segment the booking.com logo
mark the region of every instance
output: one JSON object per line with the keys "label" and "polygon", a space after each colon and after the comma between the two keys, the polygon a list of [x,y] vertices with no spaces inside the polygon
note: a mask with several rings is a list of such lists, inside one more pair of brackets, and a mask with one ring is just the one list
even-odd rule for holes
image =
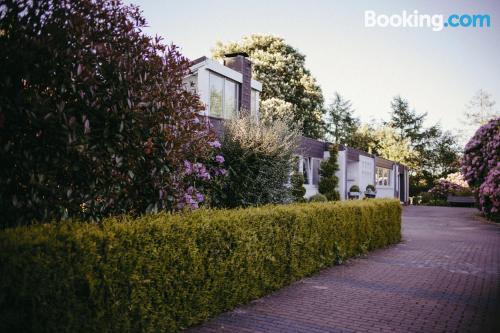
{"label": "booking.com logo", "polygon": [[365,27],[392,27],[415,28],[432,28],[433,31],[440,31],[447,27],[455,28],[460,27],[489,28],[491,24],[490,15],[484,14],[475,14],[471,15],[467,14],[451,14],[445,19],[444,15],[438,14],[433,15],[425,14],[419,14],[418,9],[410,13],[404,11],[400,14],[387,15],[383,14],[377,15],[375,11],[371,10],[367,10],[364,14],[364,21]]}

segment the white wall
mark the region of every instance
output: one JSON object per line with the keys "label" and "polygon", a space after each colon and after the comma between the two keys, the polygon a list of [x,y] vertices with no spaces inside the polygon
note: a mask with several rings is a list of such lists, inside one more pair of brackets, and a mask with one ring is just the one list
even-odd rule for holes
{"label": "white wall", "polygon": [[[346,152],[345,150],[343,151],[339,151],[337,161],[339,166],[339,170],[336,174],[339,180],[339,185],[338,190],[340,195],[340,199],[344,199],[346,194],[346,188],[345,184],[346,176]],[[329,156],[329,152],[325,152],[325,156]]]}
{"label": "white wall", "polygon": [[390,181],[390,185],[388,186],[382,186],[376,185],[377,193],[377,198],[394,198],[394,191],[396,184],[396,179],[397,175],[396,168],[396,164],[391,170]]}
{"label": "white wall", "polygon": [[358,178],[359,182],[358,184],[361,193],[363,197],[367,185],[374,185],[374,164],[375,162],[373,158],[360,155],[359,158],[359,173]]}

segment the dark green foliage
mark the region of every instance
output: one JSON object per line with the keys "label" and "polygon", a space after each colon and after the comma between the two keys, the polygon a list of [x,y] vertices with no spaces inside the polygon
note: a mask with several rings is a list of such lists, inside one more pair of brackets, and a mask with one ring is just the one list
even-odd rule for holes
{"label": "dark green foliage", "polygon": [[371,192],[375,192],[376,190],[375,186],[370,184],[366,186],[366,191]]}
{"label": "dark green foliage", "polygon": [[401,206],[397,200],[375,200],[361,202],[315,203],[283,205],[231,210],[199,210],[183,215],[157,214],[139,218],[105,219],[102,224],[67,222],[0,230],[0,332],[174,332],[182,328],[199,323],[216,314],[263,295],[328,266],[363,252],[398,242],[401,236]]}
{"label": "dark green foliage", "polygon": [[137,7],[125,6],[118,1],[60,1],[50,0],[40,1],[2,1],[0,13],[0,212],[2,225],[24,224],[36,220],[62,219],[72,217],[96,219],[112,214],[136,214],[164,209],[173,210],[192,182],[183,178],[184,160],[198,162],[208,157],[212,150],[208,143],[213,137],[207,133],[206,126],[197,119],[197,111],[204,109],[197,96],[185,91],[182,80],[189,70],[189,61],[181,55],[176,47],[163,45],[159,38],[153,39],[142,34],[145,21]]}
{"label": "dark green foliage", "polygon": [[327,197],[324,195],[319,193],[314,195],[309,198],[309,202],[324,202],[328,201]]}
{"label": "dark green foliage", "polygon": [[410,196],[430,189],[435,181],[451,173],[457,172],[459,168],[459,155],[460,149],[457,145],[457,139],[453,134],[448,131],[444,131],[439,124],[434,125],[426,128],[423,123],[426,121],[427,113],[419,114],[414,110],[410,109],[408,101],[400,96],[396,96],[391,103],[391,120],[385,124],[397,130],[400,140],[408,139],[412,147],[418,154],[401,163],[412,166],[410,181]]}
{"label": "dark green foliage", "polygon": [[355,185],[354,185],[350,187],[349,192],[360,192],[359,186]]}
{"label": "dark green foliage", "polygon": [[354,116],[354,111],[352,107],[351,101],[345,99],[337,92],[336,92],[332,103],[328,107],[326,111],[327,120],[326,123],[326,130],[333,143],[338,144],[342,144],[350,146],[354,146],[358,143],[356,133],[360,125],[359,119]]}
{"label": "dark green foliage", "polygon": [[299,172],[294,172],[296,173],[293,173],[290,180],[291,184],[291,193],[294,199],[294,201],[299,202],[303,202],[304,200],[304,196],[306,192],[306,190],[304,186],[304,178],[303,174]]}
{"label": "dark green foliage", "polygon": [[339,200],[340,196],[337,190],[338,184],[338,178],[335,173],[339,170],[337,159],[338,153],[338,145],[332,144],[329,149],[330,157],[326,160],[321,162],[319,173],[321,178],[320,178],[318,186],[319,193],[325,195],[328,200],[332,201]]}

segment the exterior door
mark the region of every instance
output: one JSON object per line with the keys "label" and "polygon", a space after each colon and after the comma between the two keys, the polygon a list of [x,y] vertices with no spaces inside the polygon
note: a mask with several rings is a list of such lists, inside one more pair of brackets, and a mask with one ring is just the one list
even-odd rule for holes
{"label": "exterior door", "polygon": [[399,177],[399,191],[400,201],[402,202],[406,202],[405,197],[405,191],[406,193],[405,186],[405,179],[404,172],[399,174],[400,179]]}

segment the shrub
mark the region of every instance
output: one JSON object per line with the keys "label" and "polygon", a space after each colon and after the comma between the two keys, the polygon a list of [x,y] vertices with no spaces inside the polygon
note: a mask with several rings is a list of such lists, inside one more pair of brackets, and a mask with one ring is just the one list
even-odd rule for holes
{"label": "shrub", "polygon": [[337,190],[338,184],[338,178],[335,173],[340,170],[337,162],[338,150],[338,145],[332,144],[329,149],[330,155],[328,159],[321,162],[319,172],[321,177],[318,184],[318,192],[326,196],[328,200],[333,201],[340,199],[340,195]]}
{"label": "shrub", "polygon": [[368,184],[370,185],[367,185],[365,190],[368,192],[372,192],[372,193],[376,192],[376,187],[374,185]]}
{"label": "shrub", "polygon": [[449,195],[458,196],[469,196],[473,194],[468,187],[464,187],[457,184],[449,181],[445,179],[439,179],[435,184],[433,188],[428,191],[434,199],[446,200]]}
{"label": "shrub", "polygon": [[462,162],[462,171],[465,179],[478,195],[479,207],[486,217],[494,220],[498,220],[498,195],[494,191],[499,189],[497,188],[498,180],[494,177],[498,177],[498,165],[500,165],[500,117],[491,120],[486,124],[480,127],[470,141],[466,145]]}
{"label": "shrub", "polygon": [[14,228],[0,231],[0,332],[172,332],[200,322],[211,316],[268,293],[323,268],[369,250],[385,246],[400,241],[401,207],[397,200],[375,200],[369,201],[299,204],[228,210],[198,210],[182,215],[156,214],[134,219],[126,217],[105,219],[102,224],[64,223]]}
{"label": "shrub", "polygon": [[291,185],[291,193],[293,197],[295,202],[301,202],[305,201],[304,196],[306,194],[306,190],[304,186],[304,177],[302,173],[298,172],[294,172],[291,177],[290,181]]}
{"label": "shrub", "polygon": [[472,188],[479,188],[487,176],[490,170],[496,166],[500,161],[500,117],[497,118],[493,119],[486,124],[480,127],[465,147],[464,154],[461,165],[461,169],[465,179]]}
{"label": "shrub", "polygon": [[163,45],[160,39],[147,37],[140,32],[146,24],[137,7],[123,5],[118,1],[41,1],[17,0],[2,3],[0,19],[0,143],[0,214],[4,225],[27,223],[36,220],[62,219],[72,217],[97,219],[110,214],[153,212],[160,209],[173,210],[180,204],[203,198],[199,188],[208,177],[194,181],[191,177],[184,177],[184,162],[201,163],[212,158],[213,149],[209,144],[214,138],[196,115],[203,108],[197,96],[185,91],[182,80],[189,70],[189,61],[181,55],[176,47]]}
{"label": "shrub", "polygon": [[496,167],[490,170],[490,171],[484,182],[481,185],[479,189],[479,201],[481,210],[485,215],[488,218],[496,222],[500,222],[500,163],[498,163]]}
{"label": "shrub", "polygon": [[358,185],[352,185],[349,190],[349,192],[360,192],[360,189]]}
{"label": "shrub", "polygon": [[261,205],[272,203],[282,203],[291,201],[290,187],[287,185],[289,176],[294,165],[294,153],[298,144],[299,132],[290,130],[286,124],[278,120],[272,123],[264,123],[248,117],[225,121],[221,147],[228,173],[219,189],[214,195],[213,205],[221,207],[231,207]]}
{"label": "shrub", "polygon": [[314,195],[309,198],[309,202],[324,202],[328,201],[327,197],[324,195],[319,193]]}

